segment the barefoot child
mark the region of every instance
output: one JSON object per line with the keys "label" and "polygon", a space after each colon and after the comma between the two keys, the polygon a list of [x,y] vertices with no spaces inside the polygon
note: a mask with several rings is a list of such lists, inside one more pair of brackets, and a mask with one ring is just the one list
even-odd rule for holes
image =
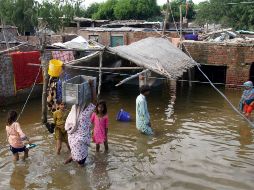
{"label": "barefoot child", "polygon": [[23,159],[25,160],[28,156],[28,151],[29,151],[25,146],[23,142],[23,141],[27,140],[29,145],[30,143],[30,142],[28,138],[26,136],[21,129],[20,124],[16,121],[18,116],[16,111],[10,111],[8,117],[6,129],[8,141],[10,145],[10,149],[13,154],[13,159],[14,161],[18,161],[19,159],[19,152],[24,152],[24,156]]}
{"label": "barefoot child", "polygon": [[96,106],[95,111],[92,115],[91,117],[91,121],[94,126],[93,133],[93,140],[96,144],[96,151],[99,152],[100,146],[100,144],[104,143],[105,151],[108,151],[108,143],[107,139],[108,129],[108,122],[107,109],[106,102],[104,101],[99,101]]}
{"label": "barefoot child", "polygon": [[58,102],[58,110],[53,113],[53,117],[55,125],[55,130],[54,128],[56,143],[56,152],[59,156],[62,146],[62,142],[66,143],[68,149],[70,150],[70,148],[68,142],[67,132],[64,127],[65,126],[65,122],[68,115],[68,114],[65,108],[65,104],[62,102]]}

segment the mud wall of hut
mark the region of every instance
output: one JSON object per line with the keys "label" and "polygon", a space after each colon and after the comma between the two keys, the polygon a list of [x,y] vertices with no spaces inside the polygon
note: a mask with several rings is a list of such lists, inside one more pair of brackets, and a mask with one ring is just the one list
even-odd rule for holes
{"label": "mud wall of hut", "polygon": [[14,78],[11,59],[10,56],[6,55],[1,55],[0,58],[0,101],[4,99],[2,97],[12,96],[15,94],[14,87]]}
{"label": "mud wall of hut", "polygon": [[244,82],[250,79],[251,75],[250,70],[251,66],[254,62],[254,45],[246,44],[230,44],[202,42],[184,41],[185,46],[195,61],[201,64],[205,64],[217,66],[227,66],[226,77],[226,83],[227,87],[237,88],[236,85],[240,85]]}

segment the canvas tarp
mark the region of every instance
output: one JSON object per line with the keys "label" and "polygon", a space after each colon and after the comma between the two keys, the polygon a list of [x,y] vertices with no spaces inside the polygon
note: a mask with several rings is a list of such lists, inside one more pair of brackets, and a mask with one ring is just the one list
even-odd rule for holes
{"label": "canvas tarp", "polygon": [[176,79],[182,76],[185,71],[195,65],[192,59],[179,49],[177,48],[171,43],[167,39],[150,37],[128,45],[115,47],[112,48],[108,47],[107,50],[125,59],[129,60],[137,65],[148,69],[164,76],[171,79]]}

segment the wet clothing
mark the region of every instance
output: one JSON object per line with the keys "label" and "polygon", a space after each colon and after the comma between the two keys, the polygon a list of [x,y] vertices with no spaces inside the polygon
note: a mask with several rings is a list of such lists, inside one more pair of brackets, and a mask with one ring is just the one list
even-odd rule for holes
{"label": "wet clothing", "polygon": [[67,111],[58,110],[54,112],[53,115],[54,122],[56,126],[62,126],[63,129],[64,127],[64,125],[68,115]]}
{"label": "wet clothing", "polygon": [[71,113],[70,111],[70,116],[73,116],[74,118],[78,118],[76,123],[77,127],[74,131],[72,130],[73,126],[72,126],[73,121],[70,121],[70,123],[69,123],[69,119],[67,119],[65,126],[66,131],[67,129],[68,137],[68,141],[70,146],[72,159],[78,162],[78,163],[82,163],[84,159],[86,159],[88,155],[88,147],[90,144],[90,131],[91,123],[90,118],[95,108],[95,106],[94,105],[90,103],[82,112],[80,112],[79,116],[75,116],[76,112],[77,114],[75,107],[73,107]]}
{"label": "wet clothing", "polygon": [[141,132],[147,135],[153,135],[153,131],[150,124],[150,117],[147,106],[147,102],[145,96],[141,94],[137,97],[136,102],[136,128]]}
{"label": "wet clothing", "polygon": [[19,152],[23,152],[27,150],[28,150],[25,146],[21,148],[15,148],[10,145],[10,149],[13,154],[15,154]]}
{"label": "wet clothing", "polygon": [[93,133],[93,141],[97,144],[101,144],[107,141],[107,137],[108,121],[108,116],[106,115],[102,117],[100,117],[94,112],[91,117],[91,122],[92,122],[94,126]]}
{"label": "wet clothing", "polygon": [[[254,101],[254,90],[253,88],[249,89],[248,89],[244,90],[242,96],[240,100],[239,107],[239,108],[241,111],[245,111],[245,113],[252,113],[250,112],[254,109],[250,107],[254,107],[249,105]],[[246,112],[247,111],[249,112]]]}
{"label": "wet clothing", "polygon": [[55,125],[56,125],[54,129],[55,134],[54,135],[56,140],[61,140],[63,142],[68,143],[68,136],[66,131],[64,127],[67,116],[68,116],[67,111],[58,110],[53,113],[53,117]]}
{"label": "wet clothing", "polygon": [[63,142],[68,143],[68,138],[67,131],[63,128],[55,127],[54,130],[54,134],[55,140],[61,140]]}
{"label": "wet clothing", "polygon": [[14,148],[23,148],[24,146],[23,140],[26,140],[27,138],[26,136],[21,129],[20,124],[18,122],[14,122],[11,126],[6,126],[6,129],[8,141],[11,147],[12,146]]}

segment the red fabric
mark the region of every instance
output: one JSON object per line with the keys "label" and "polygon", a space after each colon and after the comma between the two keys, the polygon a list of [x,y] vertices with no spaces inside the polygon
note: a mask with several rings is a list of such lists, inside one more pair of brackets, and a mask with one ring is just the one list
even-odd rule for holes
{"label": "red fabric", "polygon": [[[27,65],[30,63],[35,64],[40,64],[40,59],[39,61],[40,56],[40,52],[36,51],[31,51],[33,52],[16,52],[11,54],[12,61],[14,74],[15,78],[16,90],[18,90],[31,87],[33,84],[38,73],[39,69],[39,67],[37,66],[31,66]],[[42,81],[42,74],[40,71],[40,74],[36,82],[39,83],[43,82]]]}
{"label": "red fabric", "polygon": [[250,114],[253,110],[254,109],[254,105],[247,105],[245,102],[244,107],[244,112]]}

